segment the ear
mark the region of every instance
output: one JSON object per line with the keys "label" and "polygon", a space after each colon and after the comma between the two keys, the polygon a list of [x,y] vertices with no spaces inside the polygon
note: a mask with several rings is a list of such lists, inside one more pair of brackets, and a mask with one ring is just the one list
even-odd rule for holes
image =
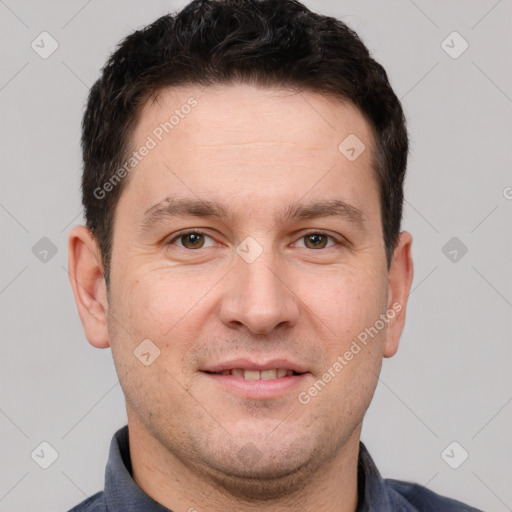
{"label": "ear", "polygon": [[110,346],[107,327],[108,306],[105,281],[99,248],[90,230],[83,226],[75,226],[70,233],[68,243],[68,261],[69,267],[68,274],[73,291],[79,315],[87,338],[92,345],[98,348],[105,348]]}
{"label": "ear", "polygon": [[412,240],[410,233],[404,231],[399,234],[399,242],[394,252],[388,275],[388,316],[390,320],[387,328],[384,352],[384,357],[391,357],[398,351],[399,340],[404,326],[406,314],[406,308],[413,277],[413,263],[411,254]]}

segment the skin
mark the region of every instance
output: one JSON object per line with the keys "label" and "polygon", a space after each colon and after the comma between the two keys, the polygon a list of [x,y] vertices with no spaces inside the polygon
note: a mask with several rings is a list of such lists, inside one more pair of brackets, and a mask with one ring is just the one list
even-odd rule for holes
{"label": "skin", "polygon": [[[377,184],[372,166],[372,130],[359,110],[349,103],[307,92],[229,85],[199,89],[192,86],[164,89],[157,102],[145,104],[132,139],[134,149],[140,147],[157,126],[193,96],[199,104],[141,161],[128,177],[115,213],[111,276],[108,302],[99,249],[85,226],[74,227],[69,238],[69,267],[71,283],[86,336],[93,347],[110,347],[126,401],[134,480],[153,499],[176,512],[196,511],[355,511],[357,504],[357,459],[362,421],[375,389],[383,358],[395,355],[405,319],[407,299],[413,276],[410,233],[402,232],[389,271],[386,263]],[[308,372],[299,387],[272,398],[247,398],[212,381],[201,369],[237,357],[263,361],[277,357],[299,362]],[[147,230],[140,228],[145,211],[171,194],[177,197],[218,201],[233,211],[232,219],[185,216],[163,219]],[[339,198],[364,212],[365,227],[335,216],[274,222],[274,214],[290,203]],[[356,337],[396,304],[402,309],[308,404],[299,403],[298,392],[308,390],[349,347]],[[349,161],[337,147],[350,134],[355,134],[367,148],[355,161]],[[160,349],[160,356],[146,367],[134,355],[135,348],[148,338]],[[248,264],[235,250],[250,235],[262,248],[259,258]],[[317,249],[304,235],[322,229],[329,235]],[[206,232],[199,240],[175,236],[190,227]],[[239,455],[250,448],[256,455],[252,461]]]}

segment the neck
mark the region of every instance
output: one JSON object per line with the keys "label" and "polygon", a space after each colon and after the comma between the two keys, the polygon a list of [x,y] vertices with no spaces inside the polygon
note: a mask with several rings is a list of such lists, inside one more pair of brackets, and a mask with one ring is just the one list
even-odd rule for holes
{"label": "neck", "polygon": [[200,512],[204,510],[211,512],[223,512],[227,509],[235,509],[241,512],[284,512],[300,510],[306,512],[321,511],[330,512],[355,512],[358,503],[357,486],[357,467],[361,424],[328,460],[313,462],[299,469],[293,474],[282,478],[256,482],[223,473],[190,460],[183,460],[168,449],[148,431],[133,412],[128,411],[129,439],[130,453],[134,480],[141,489],[155,501],[175,512]]}

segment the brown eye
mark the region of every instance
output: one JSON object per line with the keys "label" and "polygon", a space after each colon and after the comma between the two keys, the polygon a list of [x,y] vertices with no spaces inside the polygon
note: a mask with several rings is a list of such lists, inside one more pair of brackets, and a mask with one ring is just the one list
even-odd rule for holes
{"label": "brown eye", "polygon": [[303,237],[306,247],[312,249],[322,249],[326,247],[329,236],[319,233],[311,233]]}
{"label": "brown eye", "polygon": [[205,245],[205,239],[211,239],[211,237],[199,231],[189,231],[189,232],[180,234],[170,240],[169,245],[177,245],[182,248],[191,250],[205,248],[213,246],[213,244]]}
{"label": "brown eye", "polygon": [[183,241],[183,245],[187,248],[193,249],[202,247],[204,243],[204,238],[202,234],[196,233],[187,233],[189,234],[182,235],[179,239]]}

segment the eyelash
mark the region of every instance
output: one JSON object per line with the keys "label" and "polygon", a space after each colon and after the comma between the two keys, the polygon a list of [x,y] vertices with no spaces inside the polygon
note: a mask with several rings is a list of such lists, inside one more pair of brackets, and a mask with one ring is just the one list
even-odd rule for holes
{"label": "eyelash", "polygon": [[[199,229],[192,229],[185,231],[181,232],[171,239],[166,245],[174,245],[175,241],[189,234],[197,234],[206,236],[212,238],[209,234]],[[316,234],[322,235],[327,237],[334,241],[336,245],[344,245],[342,241],[324,231],[320,230],[313,230],[303,234],[298,240],[299,240],[311,235]],[[309,249],[313,251],[317,251],[329,249],[334,247],[334,246],[317,249]],[[181,249],[189,251],[196,251],[200,249],[189,249],[185,247],[177,246]]]}

